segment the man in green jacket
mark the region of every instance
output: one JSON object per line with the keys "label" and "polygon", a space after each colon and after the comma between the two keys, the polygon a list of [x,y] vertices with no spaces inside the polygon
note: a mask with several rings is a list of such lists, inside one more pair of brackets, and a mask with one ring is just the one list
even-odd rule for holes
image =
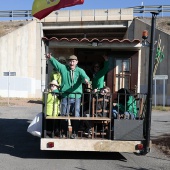
{"label": "man in green jacket", "polygon": [[[75,55],[71,55],[68,59],[68,65],[64,65],[59,62],[53,57],[52,58],[51,54],[47,54],[46,56],[54,67],[55,68],[60,72],[62,79],[62,80],[60,88],[60,92],[62,92],[61,110],[61,114],[62,116],[66,116],[70,113],[71,113],[76,117],[80,117],[80,108],[82,89],[82,83],[84,83],[88,84],[89,80],[89,77],[86,75],[85,71],[77,66],[78,62],[78,60],[76,56]],[[73,133],[77,135],[78,130],[77,128],[78,124],[77,123],[73,123]],[[66,129],[63,130],[66,132]]]}
{"label": "man in green jacket", "polygon": [[100,70],[100,66],[97,62],[94,66],[93,71],[94,71],[92,81],[92,88],[94,93],[98,91],[104,87],[104,79],[105,75],[108,71],[109,65],[108,57],[107,55],[103,55],[103,57],[105,61],[104,63],[104,67]]}

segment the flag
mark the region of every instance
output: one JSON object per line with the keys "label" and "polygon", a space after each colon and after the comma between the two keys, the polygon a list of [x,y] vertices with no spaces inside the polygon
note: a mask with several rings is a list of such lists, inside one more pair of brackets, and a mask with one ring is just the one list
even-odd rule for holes
{"label": "flag", "polygon": [[164,58],[165,57],[163,52],[164,48],[164,47],[165,46],[161,47],[161,38],[159,34],[158,46],[157,44],[156,55],[154,65],[153,72],[153,76],[155,76],[159,63],[161,63]]}
{"label": "flag", "polygon": [[72,6],[79,5],[84,3],[84,0],[34,0],[32,7],[32,16],[34,16],[36,18],[41,20],[42,19],[48,15],[52,12],[56,10],[60,10],[59,9]]}

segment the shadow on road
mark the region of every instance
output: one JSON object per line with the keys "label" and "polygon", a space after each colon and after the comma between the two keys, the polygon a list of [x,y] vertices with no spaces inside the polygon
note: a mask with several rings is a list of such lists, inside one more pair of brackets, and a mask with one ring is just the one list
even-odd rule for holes
{"label": "shadow on road", "polygon": [[84,152],[54,151],[41,151],[40,148],[40,138],[32,136],[32,135],[27,132],[27,128],[30,120],[24,119],[0,119],[0,126],[1,124],[0,133],[0,154],[9,154],[13,156],[22,158],[49,159],[73,159],[102,160],[118,160],[126,162],[127,161],[125,157],[119,153],[98,152]]}

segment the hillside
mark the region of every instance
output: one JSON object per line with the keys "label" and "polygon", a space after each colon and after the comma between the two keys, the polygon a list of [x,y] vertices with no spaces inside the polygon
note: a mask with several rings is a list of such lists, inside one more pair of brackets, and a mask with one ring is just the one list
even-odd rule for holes
{"label": "hillside", "polygon": [[30,22],[32,21],[28,21],[24,20],[25,21],[0,21],[0,37],[1,37],[19,28],[29,23]]}
{"label": "hillside", "polygon": [[[0,37],[1,37],[13,31],[14,30],[19,28],[29,23],[30,22],[31,22],[31,20],[29,21],[24,20],[22,21],[0,21]],[[169,34],[170,34],[170,17],[158,17],[156,21],[157,27],[159,29]],[[151,18],[138,18],[141,20],[151,25]]]}
{"label": "hillside", "polygon": [[[156,19],[156,28],[163,31],[164,32],[168,33],[169,35],[170,33],[170,17],[161,17],[163,18],[159,17]],[[151,18],[138,18],[144,22],[149,24],[150,26],[151,24]]]}

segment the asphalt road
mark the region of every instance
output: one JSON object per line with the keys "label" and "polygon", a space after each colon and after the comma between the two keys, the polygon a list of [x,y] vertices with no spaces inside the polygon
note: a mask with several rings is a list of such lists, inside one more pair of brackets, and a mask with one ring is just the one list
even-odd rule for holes
{"label": "asphalt road", "polygon": [[[150,153],[145,156],[138,156],[131,153],[104,153],[82,152],[73,152],[41,151],[40,148],[40,139],[31,135],[26,132],[28,125],[35,115],[41,111],[41,105],[36,105],[33,107],[0,107],[0,170],[42,170],[46,169],[51,170],[103,170],[117,170],[121,169],[128,170],[169,170],[170,168],[170,159],[160,152],[160,151],[153,147]],[[157,138],[156,137],[164,134],[169,133],[170,121],[170,112],[162,112],[154,111],[152,114],[152,132],[151,134],[152,138]]]}

